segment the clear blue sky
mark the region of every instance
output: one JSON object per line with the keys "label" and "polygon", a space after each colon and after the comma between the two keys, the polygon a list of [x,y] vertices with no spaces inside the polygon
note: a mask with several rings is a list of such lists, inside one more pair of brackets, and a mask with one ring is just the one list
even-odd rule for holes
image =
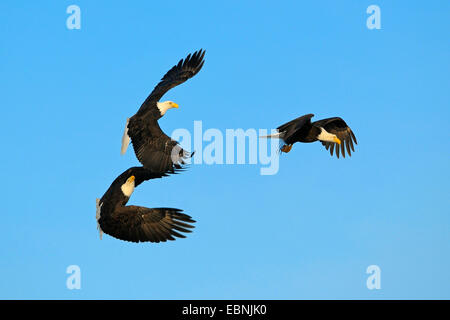
{"label": "clear blue sky", "polygon": [[[246,1],[167,2],[135,1],[127,5],[114,1],[71,1],[1,1],[0,8],[0,100],[2,110],[1,185],[2,203],[0,242],[0,298],[45,299],[257,299],[450,298],[449,103],[450,94],[449,1]],[[129,167],[139,165],[132,152],[120,157],[120,141],[125,119],[134,114],[160,78],[177,61],[200,47],[207,50],[205,67],[195,78],[171,91],[165,98],[176,101],[181,108],[169,111],[160,124],[167,134],[178,128],[192,129],[194,120],[202,120],[204,128],[273,128],[286,121],[310,112],[318,119],[341,115],[356,133],[359,144],[352,158],[333,159],[320,144],[298,145],[281,159],[279,174],[261,177],[258,165],[193,165],[183,174],[145,183],[136,189],[129,203],[148,207],[169,206],[183,209],[198,221],[196,230],[185,239],[163,244],[134,244],[120,241],[106,235],[100,242],[95,223],[95,198],[102,196],[116,176]],[[375,264],[381,268],[381,290],[366,289],[366,267]],[[66,289],[66,267],[77,264],[81,269],[81,290]],[[81,7],[81,30],[66,29],[67,7],[73,3]],[[381,30],[368,30],[366,7],[376,3],[381,9]]]}

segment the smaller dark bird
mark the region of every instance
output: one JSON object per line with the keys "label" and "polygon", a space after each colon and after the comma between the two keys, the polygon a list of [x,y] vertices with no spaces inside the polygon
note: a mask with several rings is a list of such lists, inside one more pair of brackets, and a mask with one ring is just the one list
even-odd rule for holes
{"label": "smaller dark bird", "polygon": [[345,157],[345,149],[350,157],[352,151],[354,152],[354,143],[357,144],[356,137],[350,128],[342,118],[338,117],[329,118],[317,121],[311,123],[311,119],[315,114],[307,114],[284,124],[277,128],[277,133],[263,137],[266,138],[280,138],[284,143],[280,150],[283,152],[288,153],[291,149],[293,144],[297,142],[309,143],[311,142],[320,141],[330,153],[333,157],[334,149],[338,158],[340,153]]}
{"label": "smaller dark bird", "polygon": [[106,192],[101,199],[97,199],[97,204],[96,217],[101,239],[103,232],[121,240],[136,242],[163,242],[176,239],[173,237],[186,238],[181,232],[187,233],[192,231],[188,229],[195,228],[189,223],[195,223],[190,216],[182,213],[182,210],[173,208],[149,208],[137,206],[126,206],[129,199],[135,188],[144,181],[167,176],[167,174],[161,173],[155,173],[142,167],[132,167],[127,170],[117,177]]}

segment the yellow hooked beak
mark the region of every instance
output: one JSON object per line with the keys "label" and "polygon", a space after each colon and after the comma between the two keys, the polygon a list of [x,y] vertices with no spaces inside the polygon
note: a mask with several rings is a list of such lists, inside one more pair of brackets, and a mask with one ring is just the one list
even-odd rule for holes
{"label": "yellow hooked beak", "polygon": [[130,183],[134,181],[135,181],[135,176],[132,176],[128,178],[128,182]]}
{"label": "yellow hooked beak", "polygon": [[339,144],[340,145],[341,144],[341,140],[336,137],[334,137],[334,142]]}
{"label": "yellow hooked beak", "polygon": [[178,104],[173,102],[172,105],[173,108],[179,108]]}

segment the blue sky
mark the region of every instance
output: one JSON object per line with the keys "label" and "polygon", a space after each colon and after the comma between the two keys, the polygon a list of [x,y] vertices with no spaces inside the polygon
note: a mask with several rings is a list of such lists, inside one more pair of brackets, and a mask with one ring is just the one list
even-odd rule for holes
{"label": "blue sky", "polygon": [[[0,6],[0,96],[3,116],[2,163],[0,191],[3,195],[2,228],[0,235],[0,299],[434,299],[450,298],[449,133],[449,1],[323,1],[185,2],[134,1],[126,6],[116,1],[1,1]],[[122,242],[106,235],[101,242],[95,226],[95,202],[123,170],[139,164],[131,151],[120,157],[120,141],[126,117],[133,115],[164,73],[182,57],[202,47],[207,50],[204,69],[194,78],[169,92],[164,98],[176,101],[181,108],[169,111],[159,124],[169,134],[178,127],[193,130],[193,122],[200,119],[206,128],[273,128],[297,116],[314,112],[316,119],[341,115],[352,128],[359,142],[352,157],[338,160],[327,153],[320,144],[298,145],[280,159],[280,169],[277,175],[260,176],[260,165],[193,165],[183,174],[145,183],[137,188],[129,203],[150,207],[166,206],[180,208],[197,220],[196,230],[185,239],[159,244]],[[77,264],[81,269],[81,290],[66,289],[66,267]],[[66,29],[67,7],[73,3],[81,8],[81,30]],[[381,30],[368,30],[366,8],[373,3],[381,8]],[[381,270],[381,290],[368,290],[366,268],[377,264]]]}

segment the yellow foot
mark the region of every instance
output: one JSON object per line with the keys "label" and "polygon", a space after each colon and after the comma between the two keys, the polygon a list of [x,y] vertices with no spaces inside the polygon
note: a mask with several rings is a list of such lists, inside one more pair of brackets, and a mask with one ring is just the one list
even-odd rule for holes
{"label": "yellow foot", "polygon": [[281,149],[281,151],[286,153],[290,152],[290,151],[292,148],[292,144],[290,145],[284,145]]}

